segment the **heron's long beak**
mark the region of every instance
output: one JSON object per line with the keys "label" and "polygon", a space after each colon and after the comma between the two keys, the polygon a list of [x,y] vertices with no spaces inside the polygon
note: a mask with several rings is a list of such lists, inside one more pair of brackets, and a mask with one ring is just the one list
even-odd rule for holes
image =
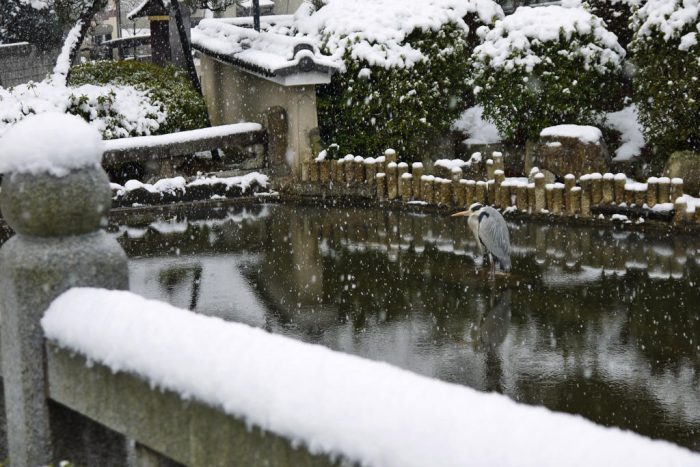
{"label": "heron's long beak", "polygon": [[451,217],[458,217],[467,216],[467,217],[471,216],[472,212],[467,210],[468,211],[464,211],[458,212],[452,215]]}

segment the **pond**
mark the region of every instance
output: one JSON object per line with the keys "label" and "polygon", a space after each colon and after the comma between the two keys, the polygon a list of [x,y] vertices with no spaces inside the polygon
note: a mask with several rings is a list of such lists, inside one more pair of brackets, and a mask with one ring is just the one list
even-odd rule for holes
{"label": "pond", "polygon": [[113,233],[128,253],[132,291],[208,315],[261,327],[270,331],[376,360],[381,360],[424,375],[486,391],[498,391],[517,401],[578,414],[604,425],[617,426],[700,450],[700,262],[696,260],[700,239],[651,233],[518,222],[509,224],[514,253],[512,277],[491,282],[483,270],[476,272],[477,248],[465,221],[442,216],[359,208],[349,209],[290,206],[273,204],[233,208],[211,212],[206,219],[167,217],[139,225],[114,225]]}

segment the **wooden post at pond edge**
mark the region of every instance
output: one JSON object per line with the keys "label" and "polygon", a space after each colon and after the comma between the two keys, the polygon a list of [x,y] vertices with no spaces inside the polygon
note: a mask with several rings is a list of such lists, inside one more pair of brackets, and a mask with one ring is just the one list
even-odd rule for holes
{"label": "wooden post at pond edge", "polygon": [[386,170],[386,166],[387,168],[390,163],[397,163],[398,161],[398,157],[396,151],[393,149],[387,149],[384,154],[385,160],[385,166],[384,170]]}
{"label": "wooden post at pond edge", "polygon": [[602,203],[603,197],[603,184],[602,175],[599,173],[593,173],[590,175],[591,187],[591,202],[592,206],[598,206]]}
{"label": "wooden post at pond edge", "polygon": [[335,177],[333,181],[338,184],[344,184],[345,182],[345,163],[344,159],[338,159],[337,162],[336,167],[337,169],[335,173]]}
{"label": "wooden post at pond edge", "polygon": [[591,182],[590,178],[584,175],[579,179],[581,191],[580,192],[580,213],[581,217],[586,218],[590,218],[592,213],[591,212]]}
{"label": "wooden post at pond edge", "polygon": [[687,203],[684,198],[680,197],[674,201],[674,215],[673,222],[676,224],[680,224],[686,220],[687,212],[686,214],[687,208]]}
{"label": "wooden post at pond edge", "polygon": [[430,204],[433,204],[435,200],[434,195],[434,183],[435,177],[432,175],[423,175],[421,178],[421,196],[422,200]]}
{"label": "wooden post at pond edge", "polygon": [[319,162],[319,178],[320,182],[324,183],[328,183],[330,180],[330,165],[331,165],[329,160],[323,160]]}
{"label": "wooden post at pond edge", "polygon": [[492,199],[492,203],[498,208],[503,208],[502,202],[501,191],[501,186],[505,180],[505,175],[503,170],[494,170],[494,178],[493,189],[494,193]]}
{"label": "wooden post at pond edge", "polygon": [[475,188],[475,196],[474,203],[486,204],[487,198],[487,183],[483,181],[477,181]]}
{"label": "wooden post at pond edge", "polygon": [[671,200],[670,195],[670,186],[671,180],[667,177],[660,177],[658,180],[658,203],[664,203],[675,202],[675,200]]}
{"label": "wooden post at pond edge", "polygon": [[567,214],[571,216],[575,216],[580,212],[581,208],[581,191],[582,191],[581,187],[576,187],[576,186],[571,189],[571,196],[570,201],[571,199],[571,204],[567,206]]}
{"label": "wooden post at pond edge", "polygon": [[619,205],[625,202],[625,187],[627,183],[627,179],[626,175],[621,173],[614,174],[614,200],[617,205]]}
{"label": "wooden post at pond edge", "polygon": [[571,190],[575,187],[576,183],[576,177],[572,174],[567,174],[565,177],[565,203],[568,211],[568,206],[574,202],[571,198]]}
{"label": "wooden post at pond edge", "polygon": [[535,201],[534,212],[540,214],[545,208],[546,197],[545,190],[545,175],[540,172],[534,175],[535,193],[534,191]]}
{"label": "wooden post at pond edge", "polygon": [[345,182],[349,185],[353,184],[355,179],[355,156],[351,154],[347,154],[344,159],[345,177]]}
{"label": "wooden post at pond edge", "polygon": [[466,180],[465,185],[465,207],[469,207],[475,202],[476,190],[476,180]]}
{"label": "wooden post at pond edge", "polygon": [[386,175],[383,171],[376,174],[376,179],[377,197],[380,201],[386,199]]}
{"label": "wooden post at pond edge", "polygon": [[366,178],[364,158],[360,156],[356,156],[354,160],[354,168],[355,172],[354,175],[354,179],[355,183],[359,184],[363,184],[366,182]]}
{"label": "wooden post at pond edge", "polygon": [[407,202],[411,200],[412,194],[412,174],[408,173],[403,173],[399,179],[399,195],[402,201]]}
{"label": "wooden post at pond edge", "polygon": [[424,174],[424,167],[422,163],[418,162],[414,162],[411,167],[413,176],[412,179],[413,185],[412,189],[413,193],[413,197],[418,200],[422,199],[421,193],[422,183],[422,178]]}
{"label": "wooden post at pond edge", "polygon": [[563,206],[564,192],[565,186],[560,183],[555,183],[553,188],[552,203],[550,210],[552,214],[559,215],[563,214]]}
{"label": "wooden post at pond edge", "polygon": [[527,183],[518,183],[516,186],[516,206],[518,210],[522,212],[528,210],[528,198]]}
{"label": "wooden post at pond edge", "polygon": [[647,185],[641,183],[634,186],[635,195],[634,204],[639,207],[643,207],[646,202],[647,196]]}
{"label": "wooden post at pond edge", "polygon": [[654,177],[650,177],[647,181],[647,192],[646,203],[649,208],[653,208],[657,204],[658,198],[658,178]]}
{"label": "wooden post at pond edge", "polygon": [[387,197],[390,201],[396,199],[398,196],[398,165],[394,162],[392,162],[387,165],[386,179],[387,181]]}
{"label": "wooden post at pond edge", "polygon": [[603,176],[603,198],[602,202],[607,205],[609,205],[613,203],[615,199],[614,192],[615,194],[614,179],[614,175],[611,173],[605,173]]}
{"label": "wooden post at pond edge", "polygon": [[683,196],[683,192],[684,188],[683,185],[684,183],[682,178],[671,178],[670,195],[670,199],[675,200],[679,197]]}
{"label": "wooden post at pond edge", "polygon": [[366,180],[369,185],[372,186],[376,184],[377,165],[375,158],[367,158],[364,160],[365,172]]}

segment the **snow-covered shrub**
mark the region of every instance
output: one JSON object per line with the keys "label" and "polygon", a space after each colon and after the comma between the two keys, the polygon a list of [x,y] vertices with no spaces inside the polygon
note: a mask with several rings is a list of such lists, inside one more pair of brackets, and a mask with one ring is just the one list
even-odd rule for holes
{"label": "snow-covered shrub", "polygon": [[8,89],[0,88],[0,136],[13,125],[29,115],[49,112],[72,113],[80,116],[98,129],[106,139],[145,135],[157,133],[167,117],[163,104],[154,101],[147,93],[128,86],[103,86],[87,85],[68,87],[59,79],[50,78],[38,83],[31,82]]}
{"label": "snow-covered shrub", "polygon": [[700,28],[700,4],[695,0],[649,0],[634,14],[633,21],[635,36],[631,46],[637,71],[634,81],[634,99],[648,139],[657,148],[657,153],[667,155],[671,151],[679,149],[700,149],[700,47],[698,43]]}
{"label": "snow-covered shrub", "polygon": [[607,29],[617,35],[619,44],[626,49],[632,39],[633,31],[630,27],[630,22],[634,10],[642,4],[643,0],[587,0],[591,12],[605,21]]}
{"label": "snow-covered shrub", "polygon": [[388,147],[395,147],[403,157],[411,158],[431,153],[431,143],[448,132],[451,124],[470,103],[470,89],[465,78],[472,49],[479,42],[475,31],[480,25],[489,24],[503,16],[501,8],[491,0],[329,0],[323,7],[296,21],[297,34],[317,38],[322,49],[340,65],[342,71],[334,76],[330,85],[320,87],[318,91],[319,122],[322,138],[328,143],[337,143],[346,151],[367,156],[380,154]]}
{"label": "snow-covered shrub", "polygon": [[616,105],[615,98],[619,96],[620,78],[625,51],[618,44],[616,36],[607,30],[601,19],[580,8],[567,8],[559,6],[536,7],[521,7],[513,14],[497,22],[492,29],[481,28],[479,32],[484,42],[474,50],[472,76],[477,103],[484,107],[484,116],[495,123],[502,135],[509,140],[521,143],[529,138],[536,139],[543,128],[561,124],[597,125],[601,122],[603,112]]}
{"label": "snow-covered shrub", "polygon": [[29,42],[44,50],[52,49],[60,45],[62,38],[61,28],[51,2],[40,0],[1,0],[0,5],[0,43]]}
{"label": "snow-covered shrub", "polygon": [[201,95],[193,88],[184,71],[172,66],[164,68],[148,63],[133,61],[105,61],[80,65],[71,69],[69,84],[74,85],[96,84],[94,85],[129,86],[147,94],[151,102],[159,104],[167,117],[152,134],[162,134],[195,129],[208,126],[208,118],[205,103]]}

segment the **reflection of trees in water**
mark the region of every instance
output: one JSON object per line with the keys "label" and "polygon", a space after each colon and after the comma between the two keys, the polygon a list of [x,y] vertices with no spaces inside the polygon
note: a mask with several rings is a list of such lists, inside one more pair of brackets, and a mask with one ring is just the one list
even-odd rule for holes
{"label": "reflection of trees in water", "polygon": [[176,288],[187,286],[191,288],[189,309],[192,310],[196,309],[197,304],[199,297],[199,292],[201,283],[202,269],[201,265],[194,265],[192,266],[176,266],[161,270],[159,274],[159,281],[163,288],[172,295]]}

